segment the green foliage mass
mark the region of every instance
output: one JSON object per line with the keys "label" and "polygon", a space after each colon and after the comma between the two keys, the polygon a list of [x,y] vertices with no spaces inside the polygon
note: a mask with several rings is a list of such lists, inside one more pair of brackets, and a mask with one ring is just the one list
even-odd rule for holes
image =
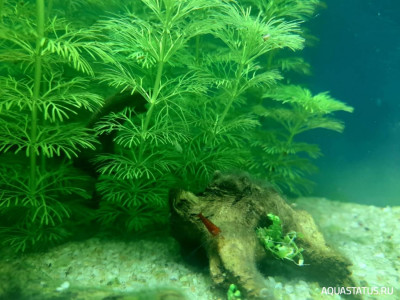
{"label": "green foliage mass", "polygon": [[[94,46],[96,34],[93,29],[79,28],[60,16],[49,17],[46,12],[43,0],[36,1],[36,5],[30,2],[10,1],[2,1],[0,32],[0,86],[0,171],[0,233],[3,246],[11,246],[17,251],[23,251],[27,248],[36,248],[61,241],[71,235],[70,226],[79,224],[86,210],[84,204],[85,200],[90,198],[88,187],[90,179],[73,169],[70,162],[72,157],[77,157],[81,148],[94,149],[97,141],[92,131],[71,118],[84,110],[93,111],[102,104],[102,97],[90,91],[90,76],[94,74],[88,59],[101,53]],[[62,155],[66,159],[56,159]]]}
{"label": "green foliage mass", "polygon": [[[278,216],[272,214],[268,214],[267,217],[273,223],[267,227],[261,227],[256,229],[256,234],[262,244],[267,252],[272,254],[275,258],[289,260],[295,263],[300,266],[304,265],[304,260],[302,254],[303,248],[300,248],[296,245],[295,240],[298,237],[302,235],[293,231],[289,232],[285,235],[283,235],[281,220]],[[296,263],[295,258],[297,261]]]}
{"label": "green foliage mass", "polygon": [[[0,155],[0,195],[1,235],[9,237],[2,244],[14,246],[18,250],[49,240],[60,240],[73,233],[70,228],[78,221],[90,221],[89,217],[78,218],[90,197],[92,179],[86,178],[71,167],[71,159],[80,155],[81,149],[94,149],[97,143],[96,135],[113,134],[114,152],[92,155],[99,174],[95,187],[101,198],[99,208],[85,213],[101,224],[103,229],[129,233],[168,223],[167,195],[170,188],[182,188],[196,192],[203,190],[215,170],[245,169],[274,184],[285,192],[298,193],[309,190],[310,184],[304,176],[315,169],[308,159],[320,156],[319,146],[298,141],[298,135],[316,127],[342,132],[343,124],[332,116],[335,111],[349,111],[353,109],[325,93],[314,95],[302,86],[285,84],[293,73],[310,74],[310,66],[296,53],[304,47],[307,38],[303,26],[320,4],[318,0],[230,1],[221,0],[61,1],[28,0],[25,4],[12,0],[2,0],[1,5],[0,24]],[[144,112],[135,109],[135,103],[119,112],[111,112],[95,125],[94,131],[85,127],[85,111],[95,112],[102,104],[105,89],[141,95],[147,104]]]}
{"label": "green foliage mass", "polygon": [[237,288],[235,284],[230,284],[227,294],[227,300],[241,300],[241,293]]}

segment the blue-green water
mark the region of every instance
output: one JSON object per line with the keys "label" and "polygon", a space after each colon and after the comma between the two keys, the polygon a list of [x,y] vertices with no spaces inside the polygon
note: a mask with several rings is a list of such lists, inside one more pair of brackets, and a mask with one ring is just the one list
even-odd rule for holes
{"label": "blue-green water", "polygon": [[320,40],[316,47],[307,48],[305,52],[313,68],[313,75],[307,81],[316,91],[329,90],[336,97],[354,106],[355,110],[352,115],[344,114],[339,116],[345,121],[346,129],[342,135],[329,132],[322,132],[312,135],[311,139],[321,144],[324,154],[317,163],[321,171],[313,177],[317,184],[315,191],[316,195],[344,201],[356,202],[381,206],[390,205],[398,205],[400,201],[400,108],[399,90],[400,70],[400,2],[391,0],[375,1],[354,0],[350,1],[340,0],[326,1],[328,7],[319,14],[312,22],[312,31]]}

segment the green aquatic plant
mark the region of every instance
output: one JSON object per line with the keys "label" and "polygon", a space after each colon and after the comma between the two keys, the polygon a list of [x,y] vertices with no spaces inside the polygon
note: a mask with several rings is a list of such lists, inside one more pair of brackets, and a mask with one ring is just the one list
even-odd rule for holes
{"label": "green aquatic plant", "polygon": [[18,251],[58,242],[72,234],[70,230],[72,220],[77,223],[81,222],[87,212],[84,205],[86,199],[90,199],[90,179],[71,167],[71,158],[76,157],[81,149],[94,149],[96,140],[92,131],[73,118],[83,110],[93,111],[102,104],[102,97],[90,91],[90,77],[94,74],[89,59],[102,54],[95,45],[96,32],[91,29],[83,29],[76,27],[67,20],[57,16],[48,17],[44,0],[23,3],[11,0],[3,2],[2,18],[0,26],[0,60],[2,67],[0,71],[0,160],[0,234],[3,245],[11,247]]}
{"label": "green aquatic plant", "polygon": [[271,1],[249,0],[244,0],[240,1],[255,8],[260,12],[267,18],[282,18],[300,20],[307,21],[314,13],[318,7],[323,5],[320,0],[275,0]]}
{"label": "green aquatic plant", "polygon": [[302,133],[319,128],[342,132],[344,128],[343,123],[332,116],[335,111],[343,111],[352,112],[353,108],[333,98],[327,93],[320,93],[313,96],[308,89],[295,85],[278,85],[263,94],[263,103],[253,106],[253,112],[264,119],[264,123],[269,125],[269,130],[258,132],[261,138],[253,142],[253,151],[259,155],[251,167],[257,174],[265,174],[268,180],[284,190],[298,195],[311,190],[312,183],[306,179],[306,175],[316,170],[311,163],[309,158],[315,159],[321,155],[318,145],[299,142],[295,139]]}
{"label": "green aquatic plant", "polygon": [[241,300],[241,293],[237,288],[235,284],[230,284],[227,294],[227,299],[230,300]]}
{"label": "green aquatic plant", "polygon": [[[195,98],[205,93],[208,80],[197,71],[187,67],[193,64],[193,60],[187,48],[191,39],[198,35],[206,33],[214,26],[212,22],[204,20],[204,12],[218,5],[218,1],[207,0],[178,2],[174,1],[159,1],[147,0],[129,10],[123,15],[100,22],[99,26],[109,38],[108,42],[103,44],[104,51],[108,51],[115,63],[100,78],[105,82],[118,89],[132,93],[139,93],[147,103],[147,110],[141,114],[130,108],[118,113],[112,113],[97,124],[96,129],[99,134],[108,134],[116,132],[115,145],[115,152],[99,155],[95,160],[101,175],[97,187],[103,198],[98,214],[102,224],[114,229],[118,224],[129,230],[142,228],[147,224],[167,222],[167,200],[168,191],[175,182],[175,176],[182,167],[183,145],[190,141],[191,115],[186,102],[193,102]],[[119,218],[113,217],[116,210],[121,214]]]}
{"label": "green aquatic plant", "polygon": [[[102,81],[117,89],[132,93],[139,93],[147,103],[147,112],[138,112],[130,108],[103,118],[96,126],[98,134],[115,134],[115,152],[101,155],[95,159],[101,176],[97,187],[103,198],[99,212],[100,220],[106,227],[139,229],[155,222],[167,222],[166,196],[171,185],[196,192],[203,190],[215,170],[248,169],[286,191],[299,193],[308,188],[305,175],[315,169],[304,154],[312,158],[318,157],[318,147],[294,141],[300,133],[315,128],[340,129],[339,122],[329,118],[333,112],[339,110],[351,111],[351,108],[323,93],[312,97],[305,89],[278,84],[288,72],[309,73],[309,66],[300,57],[279,54],[302,50],[305,42],[301,24],[314,13],[318,1],[271,1],[266,7],[263,1],[221,1],[205,0],[199,1],[143,0],[135,6],[128,5],[125,13],[100,22],[98,26],[109,39],[100,46],[112,59],[108,70],[101,77]],[[292,95],[285,98],[280,97],[286,93]],[[138,217],[142,212],[146,220]],[[113,212],[118,212],[118,219]]]}
{"label": "green aquatic plant", "polygon": [[[257,60],[271,50],[282,48],[298,49],[302,47],[303,39],[298,35],[299,23],[264,19],[260,16],[254,18],[248,9],[211,0],[178,2],[146,0],[123,15],[99,23],[105,35],[110,37],[103,50],[109,53],[115,62],[102,77],[103,81],[116,88],[133,93],[139,93],[147,102],[147,112],[138,114],[132,108],[116,114],[110,114],[97,124],[96,129],[99,134],[108,134],[116,132],[116,152],[100,155],[96,159],[101,177],[97,189],[104,195],[100,210],[102,222],[115,227],[114,219],[106,216],[112,211],[109,206],[116,206],[126,213],[136,214],[143,206],[166,207],[166,196],[172,184],[195,191],[203,189],[214,171],[244,167],[251,151],[246,146],[252,137],[245,132],[251,132],[260,124],[254,114],[246,108],[242,114],[242,109],[245,104],[244,97],[249,89],[261,86],[273,86],[282,76],[274,70],[258,71]],[[261,37],[268,31],[274,37],[266,44]],[[110,186],[125,186],[129,180],[131,188],[122,188],[116,193]],[[153,214],[155,219],[163,220],[159,215]],[[213,52],[206,49],[211,46],[215,48]]]}
{"label": "green aquatic plant", "polygon": [[279,259],[284,259],[289,260],[295,263],[300,266],[304,265],[304,260],[302,254],[303,248],[300,248],[296,245],[295,240],[297,237],[301,237],[301,234],[297,233],[294,231],[289,232],[283,235],[281,220],[278,216],[271,214],[267,214],[268,219],[273,223],[267,227],[261,227],[256,229],[256,234],[260,241],[264,246],[266,251],[270,253],[275,257]]}
{"label": "green aquatic plant", "polygon": [[[86,221],[91,214],[106,229],[127,233],[151,228],[168,222],[167,194],[171,188],[181,188],[195,192],[203,191],[215,170],[246,169],[286,191],[300,193],[309,188],[305,175],[315,169],[308,159],[319,156],[319,147],[299,141],[301,133],[317,128],[341,131],[344,126],[332,116],[335,111],[352,111],[350,107],[324,93],[315,95],[301,86],[287,84],[292,73],[309,74],[309,66],[297,53],[303,48],[308,38],[303,23],[313,16],[320,2],[315,0],[301,1],[288,0],[272,1],[248,0],[237,1],[201,0],[81,1],[19,1],[0,1],[0,82],[3,88],[0,92],[0,222],[3,244],[22,250],[30,245],[59,240],[72,234],[73,223]],[[95,93],[93,86],[104,88],[104,84],[114,91],[135,96],[126,108],[118,112],[111,112],[102,117],[93,130],[85,127],[86,111],[95,112],[102,104],[102,97]],[[96,136],[111,135],[112,141],[102,149],[113,149],[92,157],[100,178],[88,178],[73,168],[71,162],[84,149],[94,149],[97,142]],[[96,179],[96,189],[100,195],[99,208],[80,215],[92,191],[91,186]],[[109,17],[100,17],[107,11],[113,12]],[[98,58],[102,63],[91,63]],[[98,81],[94,84],[94,73]]]}
{"label": "green aquatic plant", "polygon": [[[334,118],[333,114],[338,111],[352,112],[353,108],[340,101],[335,99],[325,92],[314,95],[306,88],[289,83],[285,84],[281,82],[273,86],[264,86],[258,87],[257,91],[251,90],[251,97],[255,97],[254,101],[248,101],[251,112],[263,126],[255,128],[253,138],[250,142],[252,157],[247,166],[253,173],[275,185],[278,189],[286,193],[297,195],[308,193],[312,190],[313,183],[306,176],[318,169],[309,161],[322,155],[318,146],[299,141],[301,134],[307,131],[320,128],[341,132],[344,127],[342,123]],[[298,1],[294,0],[262,1],[254,0],[247,0],[243,3],[252,5],[254,15],[261,15],[267,18],[290,20],[294,22],[304,22],[315,16],[317,9],[324,4],[317,0]],[[267,52],[263,59],[269,69],[279,70],[280,75],[290,83],[291,74],[296,73],[306,75],[310,75],[310,65],[295,52],[279,51],[275,50]],[[304,39],[304,43],[313,39],[304,28],[296,33]],[[274,36],[267,32],[263,37],[267,42]]]}

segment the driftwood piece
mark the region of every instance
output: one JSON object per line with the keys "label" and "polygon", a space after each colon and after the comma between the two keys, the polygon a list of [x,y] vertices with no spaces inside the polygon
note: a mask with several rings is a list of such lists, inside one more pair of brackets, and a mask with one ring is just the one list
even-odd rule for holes
{"label": "driftwood piece", "polygon": [[[227,175],[216,172],[213,180],[204,193],[197,195],[182,190],[171,192],[170,201],[172,213],[172,232],[184,249],[191,249],[202,243],[208,257],[210,273],[215,284],[226,289],[232,283],[236,283],[244,294],[251,299],[263,299],[268,298],[268,292],[265,281],[266,275],[282,275],[291,277],[296,276],[318,281],[324,286],[354,286],[352,282],[348,268],[350,264],[346,259],[327,246],[322,235],[318,230],[310,214],[304,211],[294,209],[272,188],[259,185],[251,181],[247,175]],[[296,240],[297,245],[305,249],[303,253],[305,266],[298,266],[289,260],[281,261],[268,254],[259,241],[255,233],[256,228],[266,226],[268,212],[279,216],[282,222],[284,234],[290,231],[301,233],[305,236]],[[215,236],[210,232],[198,216],[199,212],[220,228],[221,232]]]}

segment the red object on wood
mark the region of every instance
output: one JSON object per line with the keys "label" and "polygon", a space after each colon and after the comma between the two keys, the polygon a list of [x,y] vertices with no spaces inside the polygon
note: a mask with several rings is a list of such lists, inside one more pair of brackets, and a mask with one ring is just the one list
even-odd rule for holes
{"label": "red object on wood", "polygon": [[219,227],[218,227],[214,224],[208,219],[201,214],[203,213],[200,213],[196,216],[199,217],[208,230],[213,236],[217,236],[221,231]]}

